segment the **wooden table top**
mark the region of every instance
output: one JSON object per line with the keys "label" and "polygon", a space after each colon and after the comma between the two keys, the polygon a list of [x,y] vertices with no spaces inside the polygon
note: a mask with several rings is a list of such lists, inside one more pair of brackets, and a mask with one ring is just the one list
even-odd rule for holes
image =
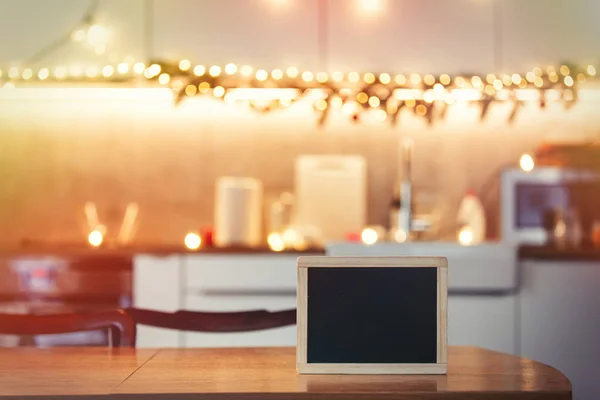
{"label": "wooden table top", "polygon": [[300,399],[438,399],[456,400],[543,399],[554,400],[571,399],[571,385],[566,377],[551,367],[529,360],[471,347],[449,347],[448,374],[444,376],[418,375],[298,375],[295,369],[295,348],[169,349],[157,349],[64,348],[44,349],[26,348],[0,349],[0,398],[23,399],[60,397],[71,395],[70,399],[89,399],[102,395],[109,395],[116,399],[221,399],[225,400]]}

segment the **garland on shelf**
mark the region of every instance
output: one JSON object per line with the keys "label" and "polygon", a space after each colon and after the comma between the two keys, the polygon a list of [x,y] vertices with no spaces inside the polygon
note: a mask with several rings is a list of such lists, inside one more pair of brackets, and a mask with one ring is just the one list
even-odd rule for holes
{"label": "garland on shelf", "polygon": [[372,112],[379,121],[387,121],[394,126],[398,123],[400,112],[405,109],[424,119],[430,124],[439,119],[443,119],[449,106],[458,102],[478,103],[480,110],[480,118],[484,120],[492,103],[511,101],[514,105],[507,122],[514,121],[519,110],[525,102],[536,101],[542,109],[549,102],[562,102],[567,109],[577,101],[576,84],[596,75],[596,68],[592,65],[581,67],[573,65],[563,65],[559,67],[535,68],[525,74],[505,74],[498,76],[493,74],[452,76],[446,74],[438,75],[403,74],[342,72],[333,73],[302,71],[294,67],[269,71],[231,64],[216,66],[193,65],[188,59],[177,63],[159,62],[141,63],[121,63],[117,65],[107,65],[100,69],[91,67],[85,70],[74,68],[69,69],[58,67],[54,69],[42,68],[36,71],[26,68],[20,71],[16,68],[9,69],[4,77],[0,69],[0,79],[5,78],[5,87],[25,82],[129,82],[141,79],[156,82],[173,90],[176,104],[195,96],[210,96],[227,104],[244,103],[257,112],[267,113],[288,108],[300,99],[308,99],[319,116],[319,125],[325,124],[331,108],[341,109],[354,122],[360,122],[363,112]]}

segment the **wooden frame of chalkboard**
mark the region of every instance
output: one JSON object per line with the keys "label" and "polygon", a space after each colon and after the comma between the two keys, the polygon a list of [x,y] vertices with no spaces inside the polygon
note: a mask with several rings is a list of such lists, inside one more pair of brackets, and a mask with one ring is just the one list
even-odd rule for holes
{"label": "wooden frame of chalkboard", "polygon": [[299,257],[297,264],[298,281],[297,302],[297,372],[304,374],[446,374],[447,367],[447,259],[443,257]]}

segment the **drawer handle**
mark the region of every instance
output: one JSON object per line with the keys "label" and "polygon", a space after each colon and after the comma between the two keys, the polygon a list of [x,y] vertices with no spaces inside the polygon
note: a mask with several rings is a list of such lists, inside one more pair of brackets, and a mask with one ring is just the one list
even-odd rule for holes
{"label": "drawer handle", "polygon": [[[224,288],[221,289],[200,289],[199,293],[204,296],[221,297],[229,297],[233,296],[238,297],[296,297],[296,289],[246,289]],[[192,293],[197,291],[192,290]]]}

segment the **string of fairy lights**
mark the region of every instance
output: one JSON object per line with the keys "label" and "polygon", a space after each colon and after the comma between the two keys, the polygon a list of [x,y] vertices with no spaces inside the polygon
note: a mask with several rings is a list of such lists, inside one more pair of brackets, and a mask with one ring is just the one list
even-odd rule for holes
{"label": "string of fairy lights", "polygon": [[[269,70],[231,63],[224,65],[211,65],[197,64],[187,59],[175,61],[158,60],[147,62],[128,60],[120,63],[85,67],[76,66],[32,67],[56,48],[71,42],[84,42],[100,54],[105,51],[110,32],[96,21],[95,14],[100,0],[94,0],[75,29],[31,58],[29,66],[0,69],[0,87],[9,88],[52,83],[56,85],[89,84],[128,84],[136,87],[148,85],[171,88],[176,105],[188,99],[203,96],[228,104],[243,105],[263,114],[290,108],[299,100],[308,101],[317,115],[319,124],[325,124],[332,109],[339,109],[353,122],[360,122],[365,113],[373,114],[377,120],[396,125],[403,110],[424,118],[430,124],[445,117],[448,108],[454,104],[464,102],[479,105],[481,119],[485,118],[493,102],[511,102],[514,106],[507,120],[512,123],[524,102],[537,102],[542,109],[550,102],[560,102],[568,108],[578,100],[578,84],[596,76],[596,67],[592,65],[568,65],[537,67],[524,73],[472,75],[394,74],[386,72],[318,72],[291,67]],[[367,10],[381,9],[382,3],[376,0],[361,0],[360,4]],[[288,1],[278,0],[280,6]]]}

